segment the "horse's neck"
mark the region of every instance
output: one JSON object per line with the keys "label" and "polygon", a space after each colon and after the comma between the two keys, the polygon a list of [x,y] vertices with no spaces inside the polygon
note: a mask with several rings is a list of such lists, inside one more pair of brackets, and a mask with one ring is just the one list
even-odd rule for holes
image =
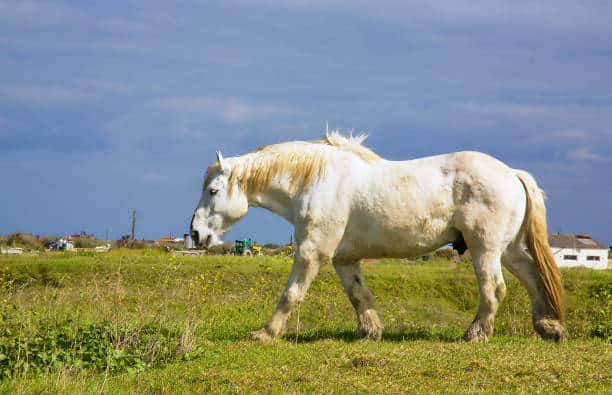
{"label": "horse's neck", "polygon": [[277,214],[284,218],[292,224],[294,220],[294,211],[293,202],[289,193],[281,190],[269,190],[267,191],[254,193],[247,197],[250,206],[259,207],[264,208]]}

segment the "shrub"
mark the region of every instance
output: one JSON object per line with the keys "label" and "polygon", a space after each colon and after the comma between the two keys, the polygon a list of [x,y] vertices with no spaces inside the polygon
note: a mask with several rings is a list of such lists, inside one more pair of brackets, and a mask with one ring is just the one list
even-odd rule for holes
{"label": "shrub", "polygon": [[28,249],[38,249],[42,248],[42,244],[41,244],[39,239],[29,234],[19,233],[12,233],[7,238],[7,243],[9,246],[20,247]]}
{"label": "shrub", "polygon": [[120,238],[122,239],[117,240],[116,244],[118,248],[141,249],[143,249],[151,246],[148,243],[143,240],[132,240],[130,236],[128,235],[124,235]]}
{"label": "shrub", "polygon": [[73,247],[78,248],[94,248],[105,243],[101,241],[91,238],[79,238],[73,241],[75,246]]}
{"label": "shrub", "polygon": [[38,374],[63,368],[91,369],[116,373],[142,370],[148,366],[158,366],[177,359],[192,359],[201,353],[202,349],[185,350],[182,339],[183,335],[180,331],[166,328],[158,324],[147,324],[134,328],[116,327],[107,322],[76,326],[70,321],[58,323],[41,323],[38,331],[30,335],[24,335],[19,328],[4,327],[0,331],[0,379],[26,374]]}
{"label": "shrub", "polygon": [[612,342],[612,284],[608,283],[609,284],[603,284],[593,287],[591,291],[591,297],[601,304],[600,306],[595,312],[590,325],[590,335],[592,336],[601,338],[609,342]]}
{"label": "shrub", "polygon": [[232,249],[232,245],[228,243],[224,243],[219,245],[210,247],[207,252],[212,255],[220,255],[225,254],[226,250],[230,250]]}

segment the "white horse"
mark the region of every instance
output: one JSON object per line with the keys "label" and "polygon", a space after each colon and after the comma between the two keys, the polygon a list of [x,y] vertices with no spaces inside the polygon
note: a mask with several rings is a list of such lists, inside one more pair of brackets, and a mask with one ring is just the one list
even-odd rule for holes
{"label": "white horse", "polygon": [[206,247],[220,243],[220,237],[253,206],[265,208],[281,216],[294,225],[296,249],[292,271],[275,311],[263,328],[252,333],[253,338],[266,342],[283,334],[292,310],[301,302],[323,263],[332,263],[357,314],[358,330],[362,337],[380,339],[383,327],[373,304],[373,297],[360,270],[360,258],[401,257],[420,255],[451,242],[470,249],[479,286],[480,302],[476,317],[465,332],[464,340],[483,341],[492,336],[496,312],[506,292],[501,263],[519,279],[528,292],[532,303],[533,326],[542,338],[560,341],[564,335],[564,295],[560,274],[548,247],[544,195],[528,172],[514,169],[483,153],[461,152],[406,161],[386,161],[360,144],[366,136],[345,137],[333,132],[320,141],[283,143],[263,147],[243,156],[226,159],[217,151],[217,161],[207,169],[201,197],[190,226],[195,242]]}

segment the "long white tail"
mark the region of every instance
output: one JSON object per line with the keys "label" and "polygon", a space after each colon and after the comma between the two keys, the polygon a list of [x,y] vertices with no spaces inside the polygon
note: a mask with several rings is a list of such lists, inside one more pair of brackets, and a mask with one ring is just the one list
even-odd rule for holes
{"label": "long white tail", "polygon": [[516,174],[523,185],[525,189],[527,198],[527,208],[524,229],[527,247],[534,260],[543,285],[548,305],[555,318],[563,324],[565,320],[565,295],[560,273],[550,249],[548,241],[548,236],[546,216],[546,209],[544,201],[545,197],[544,192],[538,187],[534,178],[527,172],[520,170],[516,170]]}

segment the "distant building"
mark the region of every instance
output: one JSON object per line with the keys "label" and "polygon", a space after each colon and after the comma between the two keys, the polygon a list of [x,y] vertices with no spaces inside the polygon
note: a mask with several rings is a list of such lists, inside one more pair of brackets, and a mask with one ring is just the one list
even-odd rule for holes
{"label": "distant building", "polygon": [[549,243],[556,262],[559,267],[585,267],[595,269],[607,269],[608,265],[608,249],[600,243],[592,239],[590,235],[576,234],[557,234],[553,235],[549,235]]}
{"label": "distant building", "polygon": [[15,247],[4,247],[0,248],[0,253],[4,254],[17,255],[23,254],[23,248]]}
{"label": "distant building", "polygon": [[184,233],[184,247],[188,249],[193,249],[195,248],[195,244],[191,236],[191,235],[186,233],[185,235]]}

